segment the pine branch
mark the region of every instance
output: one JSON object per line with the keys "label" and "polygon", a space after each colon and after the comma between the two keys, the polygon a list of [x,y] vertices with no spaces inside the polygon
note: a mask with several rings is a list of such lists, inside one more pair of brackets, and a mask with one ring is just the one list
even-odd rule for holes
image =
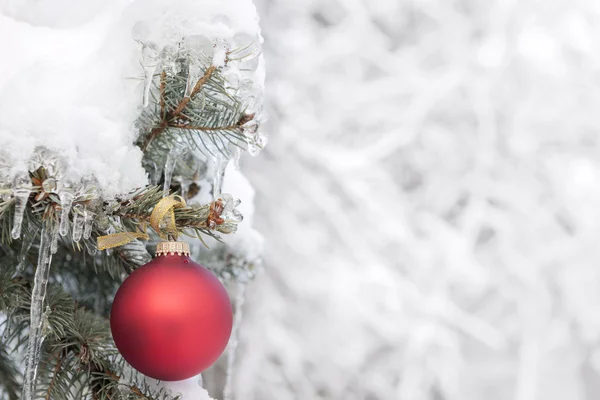
{"label": "pine branch", "polygon": [[210,60],[204,60],[204,74],[196,82],[189,96],[185,95],[189,71],[188,64],[181,64],[179,73],[172,75],[162,71],[153,93],[157,103],[146,108],[139,120],[140,135],[137,141],[138,146],[144,151],[144,159],[147,166],[164,164],[165,157],[173,146],[180,146],[182,141],[204,153],[214,155],[215,151],[228,155],[230,154],[229,145],[245,148],[253,140],[244,134],[245,124],[254,119],[254,115],[247,113],[243,101],[228,85],[220,69],[211,64]]}
{"label": "pine branch", "polygon": [[193,89],[190,96],[184,96],[175,109],[165,114],[164,111],[165,101],[166,73],[164,70],[161,74],[161,82],[160,99],[162,122],[152,130],[150,135],[146,138],[141,146],[141,150],[145,152],[148,146],[154,139],[165,131],[169,125],[170,121],[175,120],[180,116],[182,112],[187,106],[194,96],[199,93],[203,86],[210,78],[216,69],[217,68],[212,65],[207,69],[202,77],[198,80]]}
{"label": "pine branch", "polygon": [[[233,221],[227,221],[220,218],[220,213],[215,214],[210,212],[214,203],[210,203],[212,204],[187,206],[174,209],[175,220],[178,231],[183,234],[190,230],[195,234],[201,233],[219,239],[215,232],[226,233],[233,233],[237,228],[237,223]],[[113,212],[113,215],[120,217],[124,225],[131,230],[141,229],[145,226],[149,224],[152,211],[155,205],[164,197],[161,189],[157,187],[151,187],[135,194],[128,200],[121,201],[119,208]]]}
{"label": "pine branch", "polygon": [[58,361],[54,369],[52,374],[53,376],[46,392],[45,400],[50,400],[51,398],[50,396],[52,391],[55,386],[56,380],[56,378],[62,366],[63,360],[62,356]]}
{"label": "pine branch", "polygon": [[[157,187],[147,187],[118,199],[116,209],[107,202],[100,210],[85,193],[77,195],[73,202],[73,211],[76,207],[89,208],[111,220],[112,226],[119,232],[142,229],[149,224],[151,213],[154,207],[163,197],[162,190]],[[233,233],[237,228],[237,221],[220,220],[220,215],[215,215],[219,223],[215,223],[214,216],[210,211],[212,203],[204,205],[196,205],[175,209],[175,218],[178,231],[182,234],[207,235],[219,240],[218,233]],[[22,237],[31,236],[35,238],[43,221],[49,219],[58,221],[61,210],[60,201],[56,195],[44,193],[42,186],[33,187],[24,219]],[[12,242],[10,235],[13,219],[14,199],[10,198],[0,201],[0,226],[2,243],[8,244]],[[96,237],[106,234],[106,230],[100,229],[96,224],[90,239],[83,239],[77,243],[73,242],[71,236],[60,237],[60,241],[75,250],[94,249]],[[44,169],[40,169],[32,174],[32,179],[43,182],[46,177]],[[74,210],[70,215],[71,226]]]}

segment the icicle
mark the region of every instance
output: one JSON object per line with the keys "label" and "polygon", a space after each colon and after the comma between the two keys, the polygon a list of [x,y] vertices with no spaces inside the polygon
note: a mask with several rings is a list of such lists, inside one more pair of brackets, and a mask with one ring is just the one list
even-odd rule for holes
{"label": "icicle", "polygon": [[155,46],[144,45],[142,49],[142,62],[144,70],[144,77],[143,100],[143,107],[147,107],[149,104],[150,96],[150,92],[152,85],[154,76],[158,63],[158,53],[154,47]]}
{"label": "icicle", "polygon": [[240,169],[240,162],[242,151],[240,147],[236,146],[234,146],[232,153],[233,153],[232,157],[233,161],[233,165],[236,171],[239,171]]}
{"label": "icicle", "polygon": [[73,227],[72,238],[73,242],[79,242],[83,235],[84,225],[85,221],[84,216],[83,206],[79,205],[74,206],[73,219]]}
{"label": "icicle", "polygon": [[[94,256],[95,256],[97,252],[97,248],[92,241],[85,241],[84,243],[86,247],[86,249],[89,255]],[[108,255],[108,250],[107,253]]]}
{"label": "icicle", "polygon": [[225,386],[223,396],[223,400],[231,400],[233,392],[233,371],[235,362],[236,352],[239,340],[238,339],[239,329],[242,321],[243,313],[243,306],[245,301],[245,297],[247,284],[246,282],[238,282],[237,286],[235,302],[235,312],[232,331],[227,351],[227,361]]}
{"label": "icicle", "polygon": [[165,197],[169,195],[172,178],[175,167],[179,158],[187,152],[187,148],[184,147],[180,144],[176,144],[168,153],[164,171],[165,177],[163,187],[163,196]]}
{"label": "icicle", "polygon": [[58,224],[54,224],[52,228],[51,239],[51,253],[54,254],[57,252],[58,246],[59,229],[59,225]]}
{"label": "icicle", "polygon": [[167,159],[165,165],[164,173],[165,177],[164,176],[163,193],[163,198],[169,195],[172,178],[173,173],[177,160],[175,148],[170,150],[167,156]]}
{"label": "icicle", "polygon": [[234,200],[232,195],[228,193],[223,193],[219,196],[223,201],[223,209],[222,214],[226,214],[232,211],[234,207]]}
{"label": "icicle", "polygon": [[213,184],[213,199],[215,200],[220,197],[222,190],[223,183],[226,169],[229,159],[225,159],[225,157],[221,154],[217,154],[215,159],[216,169],[214,173]]}
{"label": "icicle", "polygon": [[14,220],[11,235],[12,239],[19,239],[21,235],[21,231],[23,219],[29,196],[32,190],[32,183],[30,178],[28,172],[20,172],[15,178],[13,182],[14,186],[15,207]]}
{"label": "icicle", "polygon": [[157,185],[160,180],[162,171],[160,167],[154,162],[151,162],[153,167],[150,173],[149,172],[150,178],[150,183],[153,185]]}
{"label": "icicle", "polygon": [[94,214],[84,209],[83,214],[84,225],[83,238],[86,239],[90,239],[92,232],[94,220],[93,215]]}
{"label": "icicle", "polygon": [[188,68],[188,72],[186,85],[184,97],[191,97],[193,89],[203,74],[201,66],[196,62],[192,60],[189,64]]}
{"label": "icicle", "polygon": [[44,317],[43,306],[47,285],[52,255],[50,251],[52,233],[54,230],[52,226],[46,225],[42,228],[39,250],[38,262],[34,280],[34,284],[31,297],[30,322],[29,338],[27,347],[26,366],[23,382],[22,400],[34,400],[35,393],[37,370],[41,355],[41,348],[45,335],[47,329],[44,329]]}
{"label": "icicle", "polygon": [[21,272],[25,269],[26,263],[26,258],[29,251],[34,241],[37,236],[38,230],[37,229],[30,235],[25,235],[23,239],[21,248],[19,256],[19,263],[17,266],[17,272]]}
{"label": "icicle", "polygon": [[252,142],[248,144],[248,151],[251,156],[256,157],[264,148],[267,144],[268,140],[267,136],[259,134],[258,134],[255,140]]}
{"label": "icicle", "polygon": [[68,234],[69,226],[69,216],[74,198],[74,196],[71,192],[67,191],[62,191],[59,193],[59,197],[60,205],[62,210],[60,220],[60,228],[59,233],[60,231],[61,236],[65,236]]}

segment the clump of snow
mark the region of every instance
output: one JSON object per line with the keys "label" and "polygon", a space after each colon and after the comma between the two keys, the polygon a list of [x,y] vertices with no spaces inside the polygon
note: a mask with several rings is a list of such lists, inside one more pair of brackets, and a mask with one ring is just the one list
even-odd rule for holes
{"label": "clump of snow", "polygon": [[214,400],[209,394],[201,385],[201,376],[199,375],[191,378],[179,381],[160,381],[150,378],[146,378],[146,382],[150,385],[150,387],[156,390],[163,388],[169,389],[174,395],[179,394],[183,400]]}

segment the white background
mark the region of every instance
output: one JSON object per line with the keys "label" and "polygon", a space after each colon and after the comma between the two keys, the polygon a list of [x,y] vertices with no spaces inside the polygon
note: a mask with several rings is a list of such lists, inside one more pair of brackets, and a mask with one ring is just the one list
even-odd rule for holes
{"label": "white background", "polygon": [[266,235],[266,270],[251,287],[242,332],[242,346],[236,378],[237,399],[250,400],[325,399],[440,400],[592,400],[600,398],[600,310],[600,156],[599,152],[600,98],[600,4],[592,0],[481,0],[262,0],[257,2],[266,44],[270,145],[260,158],[246,160],[245,167],[257,192],[256,227]]}

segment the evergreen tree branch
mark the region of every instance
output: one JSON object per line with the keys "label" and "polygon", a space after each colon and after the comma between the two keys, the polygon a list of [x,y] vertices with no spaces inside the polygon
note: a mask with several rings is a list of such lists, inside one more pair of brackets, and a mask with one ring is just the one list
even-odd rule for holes
{"label": "evergreen tree branch", "polygon": [[169,125],[169,122],[178,118],[196,94],[198,94],[204,85],[210,78],[216,69],[215,65],[212,65],[207,68],[203,76],[198,80],[193,89],[190,96],[184,96],[175,109],[166,113],[164,112],[165,100],[164,96],[166,85],[166,73],[164,70],[161,74],[161,78],[160,89],[161,97],[160,101],[162,122],[157,127],[153,128],[149,136],[144,141],[141,146],[141,150],[145,152],[149,144],[165,131]]}

